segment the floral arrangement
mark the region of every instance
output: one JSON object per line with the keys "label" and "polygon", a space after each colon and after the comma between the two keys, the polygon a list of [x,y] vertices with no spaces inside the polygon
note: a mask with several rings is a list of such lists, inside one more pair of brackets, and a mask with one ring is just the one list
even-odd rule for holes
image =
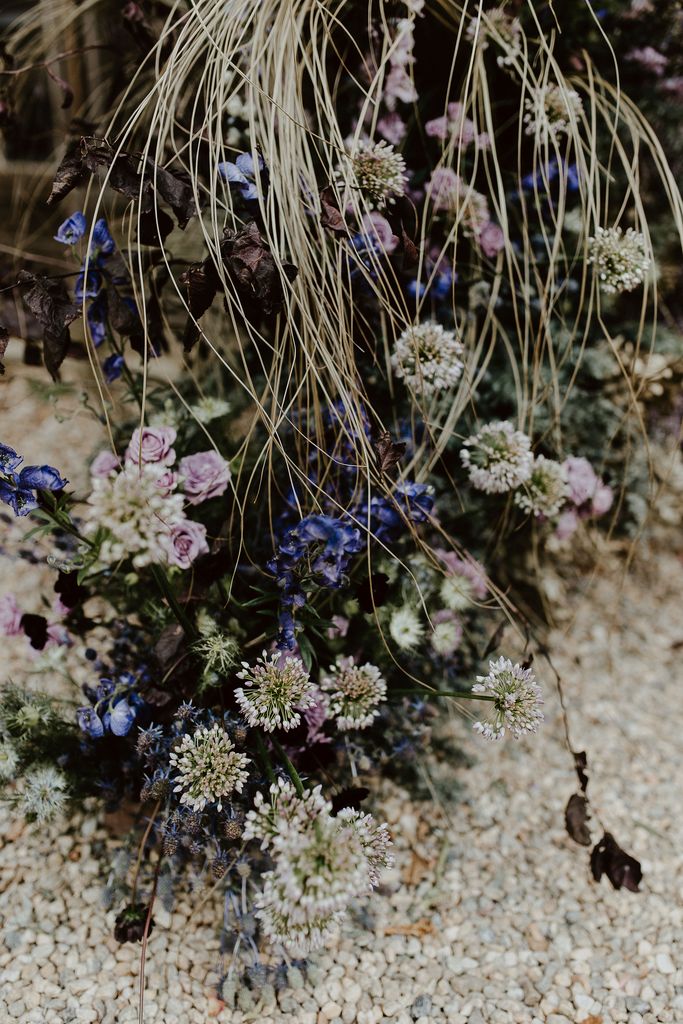
{"label": "floral arrangement", "polygon": [[[0,699],[0,776],[17,811],[42,823],[88,797],[140,806],[138,870],[119,872],[110,894],[122,904],[116,935],[124,941],[149,935],[158,886],[187,870],[222,887],[234,950],[264,945],[302,956],[326,942],[354,900],[376,888],[392,855],[388,829],[362,808],[373,771],[397,771],[398,754],[429,743],[426,723],[444,701],[476,702],[475,730],[485,741],[532,734],[544,717],[532,649],[552,612],[536,595],[544,557],[583,531],[634,532],[647,510],[645,474],[627,470],[646,450],[642,390],[628,373],[617,332],[629,330],[637,353],[659,345],[657,272],[669,242],[656,252],[634,162],[666,191],[669,214],[680,223],[683,205],[655,133],[587,48],[580,65],[552,32],[553,5],[512,3],[472,11],[438,0],[371,5],[302,3],[296,25],[279,3],[200,0],[189,7],[156,4],[159,22],[130,3],[121,17],[135,45],[124,60],[135,72],[96,128],[68,141],[46,203],[72,210],[54,229],[67,274],[22,270],[14,288],[41,332],[45,365],[55,378],[72,354],[85,350],[93,365],[112,444],[92,455],[87,493],[71,492],[57,468],[29,466],[7,445],[0,446],[0,498],[16,516],[31,514],[37,543],[51,538],[58,620],[23,612],[11,597],[0,601],[0,628],[39,649],[71,645],[83,651],[90,676],[77,698],[8,687]],[[16,58],[9,101],[21,104],[21,68],[34,44],[29,16],[8,41]],[[58,34],[75,16],[67,4],[54,23]],[[612,382],[588,409],[588,397],[610,373]],[[600,14],[584,13],[599,38]]]}

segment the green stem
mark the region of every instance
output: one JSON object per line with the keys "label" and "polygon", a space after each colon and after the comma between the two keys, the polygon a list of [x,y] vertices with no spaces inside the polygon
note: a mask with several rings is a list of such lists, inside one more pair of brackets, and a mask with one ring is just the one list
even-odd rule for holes
{"label": "green stem", "polygon": [[151,565],[152,573],[161,591],[179,623],[189,637],[196,638],[198,635],[197,631],[178,602],[174,594],[166,576],[162,569],[159,566]]}
{"label": "green stem", "polygon": [[445,697],[461,699],[492,701],[497,699],[495,696],[476,693],[465,690],[444,691],[432,690],[391,690],[392,695],[434,697]]}
{"label": "green stem", "polygon": [[297,794],[300,798],[303,797],[305,792],[303,783],[297,771],[279,742],[272,736],[271,741],[278,755],[283,762],[291,779]]}
{"label": "green stem", "polygon": [[256,732],[256,741],[259,754],[260,757],[263,762],[267,777],[272,784],[276,784],[276,779],[270,759],[260,732]]}

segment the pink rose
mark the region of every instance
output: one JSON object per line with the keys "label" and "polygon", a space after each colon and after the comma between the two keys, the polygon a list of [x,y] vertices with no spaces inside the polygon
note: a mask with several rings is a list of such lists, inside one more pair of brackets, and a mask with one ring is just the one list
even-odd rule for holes
{"label": "pink rose", "polygon": [[115,453],[109,450],[104,450],[97,455],[90,466],[90,475],[97,478],[109,476],[110,473],[118,471],[121,467],[121,460]]}
{"label": "pink rose", "polygon": [[376,212],[372,212],[365,215],[362,220],[362,226],[364,235],[373,243],[377,243],[382,250],[387,254],[393,253],[398,245],[399,241],[398,237],[394,234],[388,221],[380,214]]}
{"label": "pink rose", "polygon": [[22,612],[17,603],[13,594],[8,594],[0,597],[0,635],[7,636],[14,636],[22,634],[21,620]]}
{"label": "pink rose", "polygon": [[183,483],[183,488],[190,504],[197,505],[210,498],[221,495],[225,492],[231,477],[229,465],[214,449],[185,457],[180,461],[179,468]]}
{"label": "pink rose", "polygon": [[185,520],[172,527],[165,540],[165,545],[169,565],[177,566],[182,569],[188,569],[200,555],[208,553],[209,549],[206,539],[206,529],[204,525],[190,520]]}
{"label": "pink rose", "polygon": [[164,495],[169,495],[176,488],[178,481],[178,477],[177,473],[170,469],[166,469],[164,472],[160,473],[157,479],[157,485],[162,491]]}
{"label": "pink rose", "polygon": [[610,486],[600,482],[593,496],[591,509],[594,516],[600,516],[609,511],[612,506],[614,498],[613,490]]}
{"label": "pink rose", "polygon": [[504,234],[501,228],[495,222],[489,221],[481,229],[478,236],[478,241],[481,249],[488,258],[492,258],[504,248],[505,242]]}
{"label": "pink rose", "polygon": [[177,436],[175,429],[171,427],[144,427],[141,431],[138,427],[133,433],[125,455],[126,462],[137,465],[141,463],[152,463],[169,466],[174,463],[176,456],[175,450],[171,447]]}

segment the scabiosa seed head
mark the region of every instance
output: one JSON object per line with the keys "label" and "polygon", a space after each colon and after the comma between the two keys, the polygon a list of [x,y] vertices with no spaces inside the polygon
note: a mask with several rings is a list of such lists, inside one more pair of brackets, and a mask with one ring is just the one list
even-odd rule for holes
{"label": "scabiosa seed head", "polygon": [[203,661],[207,672],[214,672],[224,675],[238,663],[239,645],[235,638],[216,628],[200,637],[191,647]]}
{"label": "scabiosa seed head", "polygon": [[537,131],[542,137],[554,139],[567,132],[573,118],[577,118],[581,115],[583,107],[580,96],[575,90],[563,88],[556,84],[549,84],[532,91],[532,95],[525,100],[525,109],[524,122],[526,126],[525,131],[526,135],[534,135]]}
{"label": "scabiosa seed head", "polygon": [[170,753],[169,762],[176,771],[174,792],[181,794],[180,802],[200,811],[209,803],[215,803],[218,810],[222,810],[222,799],[235,791],[240,792],[248,776],[246,769],[249,759],[243,754],[236,752],[224,729],[217,722],[211,728],[201,727],[192,734],[185,735],[179,747]]}
{"label": "scabiosa seed head", "polygon": [[405,606],[392,612],[389,624],[389,633],[400,650],[412,650],[421,643],[424,633],[424,627],[417,613],[411,607]]}
{"label": "scabiosa seed head", "polygon": [[588,240],[589,252],[588,262],[595,266],[601,289],[609,295],[633,290],[642,283],[651,265],[651,261],[645,250],[645,236],[631,227],[624,232],[618,227],[605,229],[598,226],[595,235]]}
{"label": "scabiosa seed head", "polygon": [[370,663],[357,666],[353,657],[339,658],[326,675],[321,678],[320,687],[327,694],[329,715],[335,717],[337,726],[342,731],[367,727],[380,714],[377,705],[386,698],[387,685],[379,669]]}
{"label": "scabiosa seed head", "polygon": [[[371,207],[380,207],[394,202],[396,198],[404,194],[407,180],[406,165],[403,156],[394,150],[394,146],[383,140],[379,142],[360,141],[349,156],[356,187],[361,191]],[[339,170],[337,174],[338,179],[343,176]]]}
{"label": "scabiosa seed head", "polygon": [[391,361],[396,375],[405,380],[407,386],[414,392],[428,397],[438,392],[453,388],[462,375],[463,365],[461,359],[464,349],[454,332],[446,329],[441,325],[431,321],[407,328],[397,339]]}
{"label": "scabiosa seed head", "polygon": [[433,624],[433,629],[429,637],[432,649],[443,657],[449,657],[458,649],[463,635],[463,627],[456,614],[446,608],[435,613],[432,618]]}
{"label": "scabiosa seed head", "polygon": [[20,794],[20,804],[25,817],[39,822],[44,822],[52,819],[63,812],[67,801],[67,780],[63,774],[50,765],[41,765],[28,772],[24,777],[24,784]]}
{"label": "scabiosa seed head", "polygon": [[489,675],[477,677],[477,682],[472,688],[473,693],[493,696],[495,700],[488,705],[493,709],[487,720],[476,722],[472,728],[488,739],[495,740],[503,737],[507,730],[517,739],[524,734],[537,731],[539,722],[544,718],[539,706],[543,703],[540,688],[531,669],[523,667],[501,656],[497,661],[489,661]]}
{"label": "scabiosa seed head", "polygon": [[531,443],[529,437],[515,428],[509,421],[494,421],[466,440],[460,453],[461,461],[468,471],[470,480],[475,487],[488,493],[502,493],[514,489],[530,477],[533,458],[530,448]]}
{"label": "scabiosa seed head", "polygon": [[260,726],[269,732],[281,728],[289,731],[300,723],[300,710],[310,707],[315,703],[313,695],[314,691],[309,674],[300,658],[275,653],[270,656],[264,651],[253,666],[243,661],[243,669],[237,674],[246,686],[235,690],[235,697],[246,720],[253,726]]}
{"label": "scabiosa seed head", "polygon": [[565,469],[563,465],[542,455],[534,457],[530,476],[516,493],[514,499],[517,506],[537,518],[546,519],[556,516],[565,502],[569,493]]}

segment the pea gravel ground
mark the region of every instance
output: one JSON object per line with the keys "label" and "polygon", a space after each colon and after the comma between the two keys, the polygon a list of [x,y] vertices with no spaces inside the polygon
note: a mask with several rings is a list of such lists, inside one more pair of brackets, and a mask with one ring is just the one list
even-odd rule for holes
{"label": "pea gravel ground", "polygon": [[[454,750],[453,762],[427,766],[436,799],[419,803],[387,783],[375,797],[373,810],[392,825],[398,860],[375,899],[360,906],[332,947],[312,958],[305,972],[292,966],[283,990],[215,989],[222,968],[216,927],[221,915],[215,901],[179,896],[172,913],[157,910],[146,962],[145,1022],[163,1024],[216,1022],[406,1024],[589,1024],[683,1022],[683,819],[680,796],[683,773],[681,678],[683,564],[661,542],[642,554],[625,580],[617,560],[608,558],[598,577],[572,591],[571,614],[550,640],[553,660],[564,681],[574,745],[588,752],[593,803],[601,822],[643,865],[642,892],[634,894],[591,881],[586,849],[571,843],[563,828],[564,804],[575,787],[553,675],[539,660],[537,670],[546,694],[546,723],[530,741],[487,744],[471,734],[466,718],[455,714],[447,724]],[[120,1024],[138,1019],[139,946],[118,946],[111,937],[115,912],[100,909],[105,870],[97,853],[115,842],[98,817],[86,816],[68,832],[17,824],[2,809],[0,823],[0,1021],[63,1024],[74,1021]],[[76,474],[82,457],[82,428],[73,423],[58,429],[48,416],[36,424],[33,404],[20,374],[1,400],[25,401],[32,414],[29,459],[45,458]],[[35,576],[2,558],[2,589],[16,589],[27,606],[38,599]],[[3,661],[16,679],[27,670],[24,653],[7,640]],[[29,437],[16,422],[9,443]],[[72,431],[74,448],[64,444],[64,429]]]}

